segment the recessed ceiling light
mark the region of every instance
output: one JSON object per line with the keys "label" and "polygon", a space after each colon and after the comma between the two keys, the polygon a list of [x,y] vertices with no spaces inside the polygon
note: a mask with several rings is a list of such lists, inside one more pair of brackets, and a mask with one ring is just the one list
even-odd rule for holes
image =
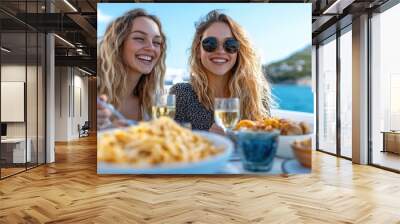
{"label": "recessed ceiling light", "polygon": [[82,69],[78,67],[78,69],[82,72],[91,76],[92,74],[87,71]]}
{"label": "recessed ceiling light", "polygon": [[65,3],[72,9],[76,12],[78,12],[78,10],[69,2],[67,1],[69,0],[64,0]]}
{"label": "recessed ceiling light", "polygon": [[326,15],[327,14],[342,14],[344,9],[353,3],[356,0],[337,0],[327,8],[322,14]]}
{"label": "recessed ceiling light", "polygon": [[10,53],[12,51],[4,47],[1,47],[1,49],[0,47],[1,51],[3,51],[7,53]]}
{"label": "recessed ceiling light", "polygon": [[75,45],[74,45],[65,39],[60,36],[56,34],[53,35],[68,45],[74,48],[75,48]]}

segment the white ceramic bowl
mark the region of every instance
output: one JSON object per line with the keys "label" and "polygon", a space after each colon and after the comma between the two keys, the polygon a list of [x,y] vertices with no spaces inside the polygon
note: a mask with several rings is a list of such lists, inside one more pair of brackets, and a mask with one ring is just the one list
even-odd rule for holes
{"label": "white ceramic bowl", "polygon": [[276,155],[283,158],[291,158],[289,159],[295,158],[294,154],[292,150],[291,145],[294,141],[300,141],[305,140],[309,138],[313,139],[314,137],[314,117],[312,113],[307,113],[294,111],[280,110],[272,110],[272,115],[277,117],[282,118],[288,119],[297,122],[306,122],[309,126],[311,129],[311,133],[304,135],[296,135],[284,136],[280,135],[279,138],[277,153]]}
{"label": "white ceramic bowl", "polygon": [[295,141],[301,141],[312,138],[313,134],[314,133],[309,133],[311,134],[301,135],[286,135],[288,136],[281,135],[279,136],[279,140],[278,147],[276,155],[283,158],[291,159],[295,158],[295,156],[292,150],[291,144]]}

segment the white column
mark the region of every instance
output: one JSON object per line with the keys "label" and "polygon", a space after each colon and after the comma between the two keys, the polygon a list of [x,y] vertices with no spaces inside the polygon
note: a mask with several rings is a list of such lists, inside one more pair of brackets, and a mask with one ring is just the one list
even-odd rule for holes
{"label": "white column", "polygon": [[50,163],[55,162],[55,148],[54,144],[55,126],[55,68],[55,55],[54,50],[55,46],[54,41],[54,34],[47,34],[46,39],[46,50],[47,48],[46,57],[47,66],[46,79],[46,105],[47,103],[46,110],[46,152],[46,163]]}
{"label": "white column", "polygon": [[[55,129],[55,45],[54,34],[50,33],[46,35],[46,95],[46,163],[51,163],[55,162],[55,147],[54,143]],[[54,12],[54,5],[50,1],[46,1],[46,12]]]}
{"label": "white column", "polygon": [[368,55],[368,42],[367,38],[368,34],[368,15],[361,15],[361,16],[353,20],[352,27],[353,34],[352,35],[352,71],[353,75],[352,84],[352,92],[353,96],[352,107],[352,159],[354,163],[361,164],[367,164],[368,160],[368,93],[368,84],[367,80],[368,70],[368,63],[367,59]]}

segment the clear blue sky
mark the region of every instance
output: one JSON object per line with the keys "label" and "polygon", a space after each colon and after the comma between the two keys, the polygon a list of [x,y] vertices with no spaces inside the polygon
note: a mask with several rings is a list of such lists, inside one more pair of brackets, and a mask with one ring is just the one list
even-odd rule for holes
{"label": "clear blue sky", "polygon": [[98,3],[98,17],[97,34],[98,38],[102,37],[109,22],[121,15],[125,12],[135,8],[143,8],[148,12],[159,17],[161,21],[168,40],[167,61],[167,67],[170,69],[187,69],[186,65],[190,46],[193,38],[195,29],[194,25],[200,18],[204,16],[210,11],[214,9],[221,9],[225,13],[231,17],[245,29],[253,45],[261,58],[263,64],[267,64],[284,58],[306,46],[311,44],[311,3],[225,3],[160,3]]}

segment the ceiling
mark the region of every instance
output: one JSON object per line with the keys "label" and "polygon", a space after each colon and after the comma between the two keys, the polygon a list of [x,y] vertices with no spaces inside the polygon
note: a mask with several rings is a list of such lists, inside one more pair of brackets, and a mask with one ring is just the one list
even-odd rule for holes
{"label": "ceiling", "polygon": [[[29,60],[37,55],[36,51],[41,51],[45,44],[37,43],[36,39],[43,40],[35,36],[45,32],[52,32],[58,35],[55,39],[55,46],[56,66],[61,65],[78,66],[94,74],[96,73],[96,28],[97,24],[96,5],[98,1],[94,0],[70,0],[66,1],[62,0],[0,0],[0,26],[2,31],[1,40],[2,45],[12,50],[1,60],[16,63],[20,61],[25,63],[26,58]],[[27,32],[26,38],[21,33]]]}
{"label": "ceiling", "polygon": [[339,30],[351,24],[353,17],[356,17],[363,13],[371,12],[385,3],[389,0],[313,0],[312,21],[312,30],[313,44],[316,44],[327,38],[333,34],[339,29]]}
{"label": "ceiling", "polygon": [[[97,40],[96,33],[97,19],[96,4],[99,2],[136,2],[134,1],[117,1],[113,0],[107,1],[91,0],[0,0],[0,25],[2,32],[2,45],[12,49],[15,55],[24,55],[34,53],[37,45],[33,35],[28,35],[27,40],[17,33],[34,31],[43,32],[55,32],[60,38],[55,38],[55,43],[56,65],[66,65],[79,66],[95,74],[96,72],[96,48]],[[348,20],[351,24],[351,17],[379,6],[388,0],[268,0],[251,0],[250,2],[291,3],[312,3],[312,28],[313,44],[329,35],[336,30],[335,25],[340,20],[347,21],[343,18],[348,17]],[[208,2],[249,2],[242,0],[217,0],[219,1],[208,0]],[[155,1],[140,1],[143,2],[188,2],[187,0],[183,1],[177,0],[174,1],[159,0]],[[29,44],[25,53],[25,40]],[[347,22],[342,22],[341,25],[345,26]],[[200,0],[192,2],[203,2]],[[40,45],[39,49],[44,46]]]}

